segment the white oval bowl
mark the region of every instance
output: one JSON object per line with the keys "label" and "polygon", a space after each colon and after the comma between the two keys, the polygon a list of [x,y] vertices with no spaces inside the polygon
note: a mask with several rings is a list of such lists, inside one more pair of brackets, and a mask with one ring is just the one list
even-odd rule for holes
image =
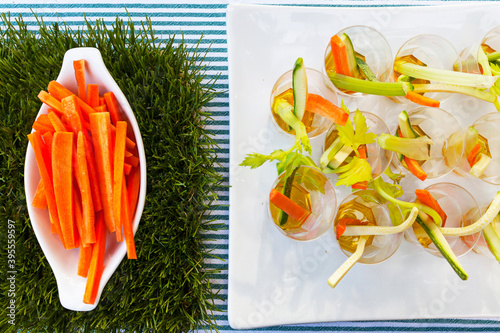
{"label": "white oval bowl", "polygon": [[[28,144],[25,162],[24,179],[27,204],[32,226],[38,241],[54,273],[57,282],[59,297],[62,306],[70,310],[79,311],[89,311],[94,309],[97,305],[104,287],[126,254],[126,246],[125,241],[118,243],[113,234],[107,234],[107,239],[103,271],[95,304],[91,305],[83,303],[84,293],[87,279],[77,275],[79,249],[65,250],[57,234],[51,233],[48,209],[42,210],[31,206],[40,178],[38,168],[32,146]],[[133,230],[135,235],[139,224],[144,206],[146,194],[146,160],[143,142],[137,122],[132,110],[126,98],[106,68],[99,50],[95,48],[72,48],[65,53],[62,66],[57,81],[73,92],[77,92],[77,87],[73,65],[74,60],[84,59],[86,63],[85,78],[87,83],[99,84],[100,94],[110,91],[114,93],[133,130],[138,150],[140,162],[140,187],[136,211],[133,220]],[[47,113],[48,106],[42,105],[37,116]]]}

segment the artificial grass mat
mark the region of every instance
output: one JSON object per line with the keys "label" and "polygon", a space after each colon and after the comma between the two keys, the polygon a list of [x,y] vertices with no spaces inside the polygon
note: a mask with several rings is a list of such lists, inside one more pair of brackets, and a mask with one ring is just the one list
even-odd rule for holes
{"label": "artificial grass mat", "polygon": [[[100,21],[90,22],[76,31],[58,23],[47,27],[39,18],[39,31],[29,31],[20,17],[13,19],[4,15],[0,27],[0,218],[1,296],[6,300],[0,314],[0,331],[41,332],[183,332],[191,330],[217,328],[212,316],[216,308],[214,301],[219,297],[211,288],[209,277],[213,272],[203,267],[203,259],[210,256],[210,251],[204,245],[201,232],[220,228],[206,217],[216,198],[216,191],[222,184],[222,177],[216,170],[214,155],[215,144],[212,136],[203,126],[209,115],[203,111],[203,106],[215,97],[214,80],[204,80],[203,54],[183,43],[176,45],[173,36],[160,45],[154,37],[151,21],[145,21],[137,30],[132,22],[118,20],[109,28]],[[135,237],[138,260],[124,259],[106,286],[96,309],[89,312],[75,312],[64,309],[59,302],[56,281],[31,228],[25,200],[23,173],[28,134],[41,105],[37,97],[40,90],[46,90],[48,82],[58,76],[65,50],[81,46],[97,47],[101,51],[105,64],[126,96],[134,111],[144,140],[147,162],[147,197],[141,221]],[[15,264],[15,291],[11,287],[7,260],[9,253]],[[12,298],[15,302],[15,324],[10,323],[7,306]]]}

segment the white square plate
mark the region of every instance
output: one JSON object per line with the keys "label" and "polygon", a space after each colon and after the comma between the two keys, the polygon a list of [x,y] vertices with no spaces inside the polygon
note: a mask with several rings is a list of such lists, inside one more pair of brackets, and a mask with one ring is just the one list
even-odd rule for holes
{"label": "white square plate", "polygon": [[[422,33],[435,33],[447,38],[459,51],[482,38],[485,33],[500,23],[500,5],[492,3],[433,7],[385,7],[351,8],[289,7],[242,5],[229,5],[227,15],[230,97],[230,204],[228,314],[230,325],[238,329],[285,324],[336,321],[435,318],[500,317],[500,266],[494,260],[474,254],[459,258],[470,276],[468,281],[461,281],[446,262],[405,241],[395,255],[381,264],[368,266],[357,264],[334,290],[327,285],[327,279],[346,258],[335,242],[332,231],[313,241],[299,242],[285,238],[268,219],[266,199],[277,173],[273,162],[254,170],[238,166],[249,152],[267,153],[293,145],[293,139],[278,132],[271,121],[269,101],[272,85],[281,74],[291,69],[297,57],[303,57],[306,66],[322,70],[324,50],[331,36],[347,26],[368,24],[385,34],[394,54],[407,39]],[[404,109],[410,110],[416,106],[391,103],[387,98],[373,96],[346,100],[351,109],[359,108],[380,115],[392,129],[398,113]],[[495,111],[493,106],[462,96],[454,96],[441,104],[443,108],[454,114],[465,128],[481,115]],[[462,178],[452,174],[437,180],[418,184],[410,179],[405,180],[404,187],[412,189],[443,181],[458,183],[473,192],[480,205],[487,205],[499,188],[471,178]],[[315,159],[319,157],[323,136],[312,141]],[[345,187],[336,187],[338,202],[349,193]]]}

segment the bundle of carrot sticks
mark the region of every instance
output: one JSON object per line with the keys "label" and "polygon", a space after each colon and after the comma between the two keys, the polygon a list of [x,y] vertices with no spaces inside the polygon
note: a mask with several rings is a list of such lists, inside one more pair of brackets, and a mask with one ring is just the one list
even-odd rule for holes
{"label": "bundle of carrot sticks", "polygon": [[27,136],[34,151],[41,178],[31,206],[41,209],[48,209],[50,218],[50,230],[58,235],[65,249],[79,248],[78,275],[87,278],[83,302],[91,305],[95,303],[104,266],[104,256],[107,234],[114,232],[117,242],[125,240],[128,259],[137,259],[133,233],[132,220],[136,208],[139,192],[140,180],[139,159],[133,131],[126,119],[113,92],[107,92],[100,96],[98,85],[86,83],[85,72],[86,60],[78,60],[73,62],[78,90],[76,94],[54,80],[50,82],[46,91],[41,91],[37,97],[48,106],[48,113],[40,115],[33,124],[34,131]]}

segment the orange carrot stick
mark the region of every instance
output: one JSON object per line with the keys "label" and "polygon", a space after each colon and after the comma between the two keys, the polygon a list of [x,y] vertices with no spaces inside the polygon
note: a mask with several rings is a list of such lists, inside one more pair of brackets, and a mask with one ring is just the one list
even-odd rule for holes
{"label": "orange carrot stick", "polygon": [[114,93],[110,91],[105,93],[104,96],[108,110],[109,110],[111,117],[112,123],[115,124],[119,121],[125,120],[124,119],[120,109],[119,104]]}
{"label": "orange carrot stick", "polygon": [[95,243],[96,238],[95,233],[95,219],[90,182],[88,173],[86,156],[87,156],[85,145],[85,139],[82,132],[79,131],[77,141],[77,161],[76,165],[77,177],[76,177],[79,187],[81,196],[83,216],[83,221],[82,238],[83,242],[88,244]]}
{"label": "orange carrot stick", "polygon": [[[136,147],[136,143],[131,139],[128,137],[127,136],[126,143],[126,147],[129,149],[134,149]],[[116,132],[116,127],[112,124],[111,123],[111,128],[114,133]],[[130,126],[129,127],[130,129]]]}
{"label": "orange carrot stick", "polygon": [[125,152],[126,137],[127,131],[127,123],[123,121],[118,121],[116,125],[116,131],[114,155],[113,189],[113,199],[114,209],[116,228],[116,237],[119,242],[123,240],[121,231],[122,227],[121,220],[121,203],[122,185],[124,168]]}
{"label": "orange carrot stick", "polygon": [[296,203],[276,189],[272,189],[270,195],[270,200],[276,207],[280,209],[294,219],[298,221],[305,221],[311,213]]}
{"label": "orange carrot stick", "polygon": [[66,126],[62,121],[60,117],[54,112],[49,112],[48,116],[56,132],[69,132],[69,130]]}
{"label": "orange carrot stick", "polygon": [[[74,93],[69,90],[56,81],[50,81],[47,89],[53,97],[54,96],[58,101],[62,100],[62,98],[72,95],[74,95]],[[87,118],[90,113],[94,113],[95,111],[94,109],[85,102],[86,101],[78,97],[77,101],[81,109]]]}
{"label": "orange carrot stick", "polygon": [[99,97],[99,106],[104,105],[106,105],[106,102],[104,97]]}
{"label": "orange carrot stick", "polygon": [[352,76],[352,72],[351,74],[348,63],[348,57],[346,47],[338,35],[334,35],[331,39],[331,51],[333,59],[335,63],[335,68],[337,73],[349,76]]}
{"label": "orange carrot stick", "polygon": [[69,132],[56,132],[53,137],[52,154],[53,182],[58,215],[65,247],[66,249],[70,249],[75,247],[72,195],[73,181],[72,165],[73,149],[73,133]]}
{"label": "orange carrot stick", "polygon": [[440,102],[438,101],[422,95],[413,91],[408,91],[406,94],[406,98],[413,102],[418,104],[420,105],[432,107],[438,107],[440,106]]}
{"label": "orange carrot stick", "polygon": [[431,194],[428,190],[420,189],[416,189],[415,192],[416,195],[418,200],[423,204],[435,210],[440,216],[442,220],[441,228],[442,226],[444,228],[447,217],[447,215],[439,204],[438,202]]}
{"label": "orange carrot stick", "polygon": [[36,121],[40,122],[40,123],[45,125],[48,126],[52,126],[52,125],[49,118],[47,114],[41,114],[41,115],[37,117]]}
{"label": "orange carrot stick", "polygon": [[141,179],[140,168],[132,168],[132,169],[127,177],[127,186],[128,200],[129,214],[132,220],[135,213],[139,195]]}
{"label": "orange carrot stick", "polygon": [[36,131],[41,133],[42,134],[46,134],[44,133],[51,132],[51,133],[55,132],[55,130],[51,123],[50,126],[44,125],[46,124],[40,123],[38,120],[33,123],[32,128]]}
{"label": "orange carrot stick", "polygon": [[78,97],[83,100],[86,100],[85,91],[85,60],[81,59],[82,60],[75,60],[73,63],[78,90]]}
{"label": "orange carrot stick", "polygon": [[413,174],[419,179],[423,181],[427,178],[427,174],[425,172],[421,167],[416,160],[404,156],[404,160],[407,166],[409,171]]}
{"label": "orange carrot stick", "polygon": [[136,249],[135,244],[133,231],[131,211],[128,203],[129,199],[127,187],[125,179],[123,179],[122,184],[122,192],[121,199],[122,203],[121,208],[121,217],[123,228],[124,237],[126,242],[127,254],[128,259],[137,259]]}
{"label": "orange carrot stick", "polygon": [[347,112],[337,106],[321,96],[316,94],[309,93],[306,104],[306,110],[311,112],[316,113],[342,126],[345,125],[349,116]]}
{"label": "orange carrot stick", "polygon": [[99,212],[96,216],[96,243],[92,247],[92,254],[88,272],[88,276],[83,301],[86,304],[95,304],[100,282],[104,267],[104,260],[106,241],[106,226],[104,220],[103,213]]}
{"label": "orange carrot stick", "polygon": [[38,184],[36,192],[32,202],[32,206],[36,208],[42,209],[46,209],[47,205],[47,201],[45,191],[43,186],[43,182],[41,179]]}
{"label": "orange carrot stick", "polygon": [[104,213],[104,219],[107,227],[110,232],[115,232],[115,221],[113,211],[113,187],[112,166],[110,158],[110,132],[109,127],[110,125],[107,119],[110,115],[107,113],[92,113],[90,116],[90,129],[92,133],[94,146],[96,164],[98,173],[99,185]]}
{"label": "orange carrot stick", "polygon": [[[73,195],[72,199],[73,205],[73,217],[75,228],[75,243],[77,243],[76,238],[78,235],[78,239],[81,240],[80,244],[87,247],[90,245],[87,243],[85,243],[81,237],[84,231],[83,221],[82,200],[79,193],[77,186],[73,186]],[[76,158],[74,155],[73,158],[74,163],[76,162]]]}
{"label": "orange carrot stick", "polygon": [[92,245],[84,246],[83,243],[80,246],[79,253],[79,257],[77,274],[82,277],[86,278],[88,275],[92,254],[92,250],[93,246]]}
{"label": "orange carrot stick", "polygon": [[[52,178],[52,171],[51,162],[47,148],[43,142],[41,134],[37,132],[32,132],[28,137],[34,151],[35,156],[46,195],[49,212],[53,222],[54,228],[59,235],[61,236],[62,234],[59,221],[55,196]],[[61,239],[64,243],[62,236]]]}
{"label": "orange carrot stick", "polygon": [[94,106],[94,110],[97,112],[108,112],[108,109],[106,105],[99,105],[95,107]]}
{"label": "orange carrot stick", "polygon": [[97,107],[99,104],[99,86],[96,84],[87,84],[87,88],[86,103],[93,108]]}
{"label": "orange carrot stick", "polygon": [[45,104],[61,113],[62,113],[62,106],[61,104],[56,98],[45,91],[42,90],[38,95],[38,98]]}
{"label": "orange carrot stick", "polygon": [[139,158],[132,154],[133,155],[127,156],[125,158],[125,163],[129,164],[133,167],[137,167],[139,163]]}
{"label": "orange carrot stick", "polygon": [[130,164],[126,163],[124,163],[123,173],[126,175],[129,175],[131,171],[132,167]]}
{"label": "orange carrot stick", "polygon": [[61,102],[63,110],[63,113],[68,124],[74,134],[78,134],[79,132],[83,131],[82,118],[81,114],[80,107],[77,102],[77,98],[76,95],[72,95],[62,98]]}
{"label": "orange carrot stick", "polygon": [[467,160],[471,168],[475,163],[478,154],[481,149],[481,144],[479,143],[477,143],[472,149],[467,156]]}

